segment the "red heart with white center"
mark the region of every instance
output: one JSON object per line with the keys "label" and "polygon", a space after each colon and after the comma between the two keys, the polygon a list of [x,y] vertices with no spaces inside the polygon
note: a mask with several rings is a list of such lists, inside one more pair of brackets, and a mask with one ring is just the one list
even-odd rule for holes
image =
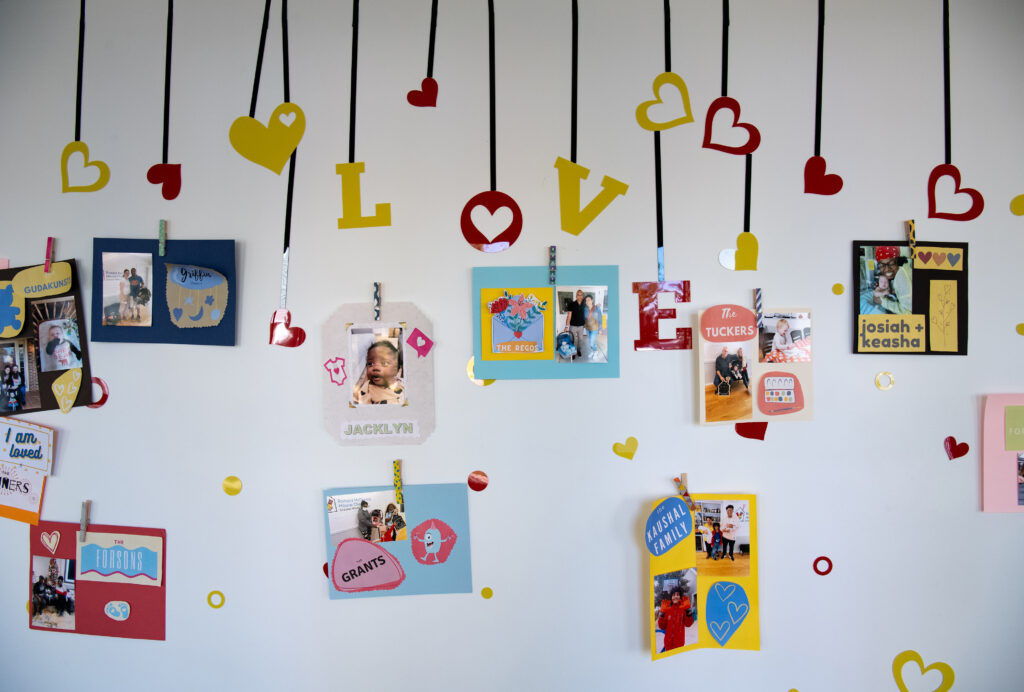
{"label": "red heart with white center", "polygon": [[462,232],[468,243],[478,250],[485,252],[497,252],[505,250],[517,240],[521,232],[523,223],[521,210],[513,198],[501,191],[486,191],[476,195],[465,205],[460,220]]}

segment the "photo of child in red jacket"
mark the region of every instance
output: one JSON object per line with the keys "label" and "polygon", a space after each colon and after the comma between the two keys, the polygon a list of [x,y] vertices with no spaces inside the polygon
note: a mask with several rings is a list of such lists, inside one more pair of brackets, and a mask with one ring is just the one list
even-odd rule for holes
{"label": "photo of child in red jacket", "polygon": [[685,646],[685,629],[693,624],[694,620],[691,610],[691,600],[682,594],[678,588],[672,592],[671,601],[666,599],[662,601],[658,623],[658,627],[664,631],[664,645],[662,651],[666,651]]}

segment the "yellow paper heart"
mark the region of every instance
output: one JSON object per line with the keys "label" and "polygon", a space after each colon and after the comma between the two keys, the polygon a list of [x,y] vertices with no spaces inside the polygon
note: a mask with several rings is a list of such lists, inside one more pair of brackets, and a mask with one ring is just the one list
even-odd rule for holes
{"label": "yellow paper heart", "polygon": [[943,662],[936,662],[926,667],[919,653],[913,650],[906,650],[897,655],[893,662],[893,674],[900,692],[909,692],[903,680],[902,671],[905,664],[911,661],[916,662],[921,671],[922,676],[931,670],[939,670],[943,676],[942,684],[933,692],[948,692],[954,685],[955,675],[951,666]]}
{"label": "yellow paper heart", "polygon": [[627,459],[632,460],[638,447],[638,440],[633,437],[628,437],[625,442],[625,444],[619,443],[613,443],[613,452],[618,455]]}
{"label": "yellow paper heart", "polygon": [[305,117],[301,108],[295,104],[286,102],[281,104],[274,109],[266,126],[255,119],[245,116],[237,118],[232,124],[229,131],[229,139],[234,149],[244,157],[279,174],[298,145],[304,133],[305,125]]}
{"label": "yellow paper heart", "polygon": [[[670,72],[666,72],[657,76],[653,82],[653,91],[655,99],[643,102],[636,108],[636,118],[638,123],[643,129],[651,131],[659,131],[668,129],[676,126],[694,121],[691,109],[688,89],[682,78],[677,74]],[[649,109],[663,102],[660,94],[662,87],[667,85],[674,87],[680,94],[684,110],[683,116],[662,122],[653,121],[648,115]]]}
{"label": "yellow paper heart", "polygon": [[82,373],[81,368],[74,368],[65,372],[53,382],[51,388],[55,395],[60,410],[64,413],[68,413],[73,406],[80,388],[80,384],[82,377]]}
{"label": "yellow paper heart", "polygon": [[[62,192],[89,192],[101,189],[108,183],[110,175],[109,167],[105,162],[98,160],[90,162],[88,145],[81,141],[73,141],[66,145],[62,151],[61,160]],[[83,168],[96,167],[99,172],[97,180],[90,185],[70,186],[68,166],[70,156],[74,153],[82,153],[84,161]]]}

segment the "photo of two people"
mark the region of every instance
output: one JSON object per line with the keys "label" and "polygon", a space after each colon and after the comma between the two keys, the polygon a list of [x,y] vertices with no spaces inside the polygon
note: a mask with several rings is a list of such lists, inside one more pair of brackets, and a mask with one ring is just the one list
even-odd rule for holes
{"label": "photo of two people", "polygon": [[151,309],[152,257],[149,253],[131,253],[105,252],[102,255],[103,279],[103,309],[102,326],[113,326],[152,327],[152,313]]}
{"label": "photo of two people", "polygon": [[556,302],[557,308],[555,320],[556,335],[555,360],[559,363],[607,363],[608,345],[608,286],[557,286],[556,291]]}
{"label": "photo of two people", "polygon": [[335,547],[344,540],[350,538],[361,538],[375,543],[408,540],[408,530],[405,519],[405,507],[397,502],[395,490],[369,492],[356,494],[329,496],[326,507],[331,537],[331,544]]}

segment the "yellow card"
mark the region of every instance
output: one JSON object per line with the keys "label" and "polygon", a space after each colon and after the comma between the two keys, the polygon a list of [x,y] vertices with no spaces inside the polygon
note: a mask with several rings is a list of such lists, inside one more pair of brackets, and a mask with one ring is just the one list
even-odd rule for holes
{"label": "yellow card", "polygon": [[919,245],[916,249],[913,267],[917,269],[962,271],[964,264],[963,259],[964,249],[956,247],[936,247]]}
{"label": "yellow card", "polygon": [[71,269],[69,262],[51,262],[50,272],[44,272],[45,265],[32,266],[19,271],[10,282],[0,282],[0,300],[9,300],[9,304],[13,318],[8,320],[0,334],[0,338],[10,338],[19,334],[24,326],[26,318],[25,300],[45,297],[64,293],[70,290],[72,284]]}
{"label": "yellow card", "polygon": [[958,339],[957,280],[930,280],[930,302],[929,306],[930,334],[930,346],[932,351],[953,352],[958,352]]}
{"label": "yellow card", "polygon": [[518,361],[525,360],[554,360],[554,292],[551,286],[531,287],[486,288],[480,291],[482,359]]}
{"label": "yellow card", "polygon": [[925,352],[925,315],[918,314],[904,315],[878,314],[858,315],[857,353],[884,352],[904,352],[908,353]]}

